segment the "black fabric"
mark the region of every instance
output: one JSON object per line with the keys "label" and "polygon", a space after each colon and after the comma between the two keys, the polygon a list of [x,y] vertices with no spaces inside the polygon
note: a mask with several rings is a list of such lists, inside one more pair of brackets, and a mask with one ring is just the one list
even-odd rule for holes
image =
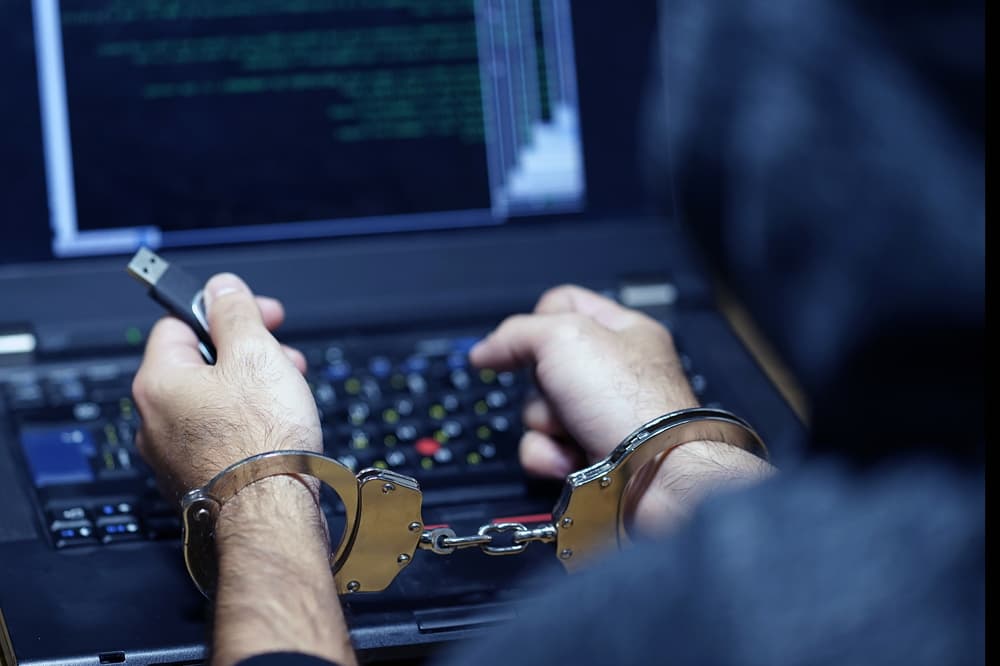
{"label": "black fabric", "polygon": [[340,666],[338,664],[313,656],[296,653],[283,652],[255,656],[237,663],[237,666]]}
{"label": "black fabric", "polygon": [[662,2],[661,67],[649,108],[647,152],[651,189],[700,242],[710,260],[740,295],[810,392],[816,411],[814,452],[829,451],[867,465],[914,448],[981,463],[984,448],[985,254],[984,10],[982,1],[752,0],[736,3],[671,0]]}
{"label": "black fabric", "polygon": [[933,0],[664,0],[660,48],[661,74],[649,105],[647,141],[650,181],[672,218],[684,223],[805,381],[815,410],[810,457],[764,486],[709,501],[677,537],[628,552],[530,602],[518,621],[453,654],[448,664],[507,664],[514,649],[519,664],[884,664],[973,664],[985,662],[985,341],[984,10],[982,2]]}
{"label": "black fabric", "polygon": [[925,461],[859,475],[837,464],[817,464],[751,491],[710,501],[686,530],[675,539],[638,548],[594,570],[563,582],[553,593],[529,603],[516,622],[450,656],[446,664],[509,665],[510,646],[515,646],[519,665],[565,664],[668,665],[738,664],[768,666],[775,664],[896,664],[927,665],[984,663],[985,638],[985,519],[983,478]]}

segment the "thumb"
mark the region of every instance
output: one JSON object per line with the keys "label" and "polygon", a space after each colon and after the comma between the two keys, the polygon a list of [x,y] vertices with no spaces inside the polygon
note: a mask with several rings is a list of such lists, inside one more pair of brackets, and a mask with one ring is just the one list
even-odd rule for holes
{"label": "thumb", "polygon": [[221,358],[225,356],[241,341],[269,339],[273,340],[268,332],[261,315],[261,311],[253,294],[247,285],[236,275],[229,273],[222,273],[212,277],[205,286],[205,300],[210,334]]}

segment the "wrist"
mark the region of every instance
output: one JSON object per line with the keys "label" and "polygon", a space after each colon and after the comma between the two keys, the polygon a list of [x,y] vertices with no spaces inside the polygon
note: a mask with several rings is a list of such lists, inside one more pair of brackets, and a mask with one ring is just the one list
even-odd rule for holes
{"label": "wrist", "polygon": [[649,480],[642,494],[634,503],[633,522],[640,532],[652,535],[662,534],[687,518],[704,499],[719,491],[734,490],[761,482],[773,476],[777,470],[766,461],[736,446],[720,441],[699,440],[686,443],[675,448],[659,460],[650,463]]}
{"label": "wrist", "polygon": [[216,527],[217,554],[219,561],[219,583],[216,601],[216,635],[213,664],[231,665],[254,655],[277,652],[303,652],[347,665],[355,661],[329,564],[330,547],[325,520],[318,504],[318,481],[293,474],[264,478],[244,488],[221,508]]}
{"label": "wrist", "polygon": [[282,475],[262,479],[244,488],[221,508],[216,528],[216,540],[220,565],[249,551],[289,557],[289,565],[311,565],[317,560],[328,561],[330,545],[326,522],[319,505],[319,484],[315,479],[294,475]]}

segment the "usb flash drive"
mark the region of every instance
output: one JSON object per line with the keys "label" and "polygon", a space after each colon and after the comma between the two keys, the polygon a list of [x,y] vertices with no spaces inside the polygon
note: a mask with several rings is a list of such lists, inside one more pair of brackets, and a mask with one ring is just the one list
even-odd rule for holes
{"label": "usb flash drive", "polygon": [[149,295],[170,313],[187,323],[195,332],[199,340],[199,349],[206,362],[214,365],[216,352],[209,333],[202,286],[199,281],[179,268],[174,266],[146,248],[140,248],[127,266],[128,273],[149,287]]}

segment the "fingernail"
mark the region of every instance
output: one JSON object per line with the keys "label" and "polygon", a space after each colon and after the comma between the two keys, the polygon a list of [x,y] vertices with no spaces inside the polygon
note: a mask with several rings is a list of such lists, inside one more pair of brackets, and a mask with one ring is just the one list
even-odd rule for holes
{"label": "fingernail", "polygon": [[223,273],[213,276],[206,285],[205,294],[206,306],[210,306],[212,301],[228,294],[247,290],[247,287],[239,277],[230,273]]}

